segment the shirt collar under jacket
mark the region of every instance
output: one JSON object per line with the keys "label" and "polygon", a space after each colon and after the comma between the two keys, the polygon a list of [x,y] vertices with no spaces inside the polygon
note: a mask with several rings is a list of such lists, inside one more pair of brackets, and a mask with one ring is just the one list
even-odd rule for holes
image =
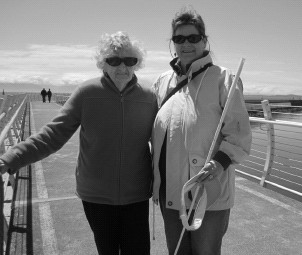
{"label": "shirt collar under jacket", "polygon": [[111,79],[107,73],[103,72],[103,76],[101,78],[101,83],[105,85],[105,84],[107,85],[115,90],[116,90],[120,93],[122,93],[127,89],[131,87],[136,84],[137,84],[137,78],[135,74],[134,73],[132,78],[125,87],[122,91],[119,91],[117,87],[116,87],[114,83]]}
{"label": "shirt collar under jacket", "polygon": [[177,57],[173,59],[170,63],[170,65],[177,75],[180,76],[184,75],[189,76],[189,74],[194,72],[204,67],[204,65],[208,64],[208,63],[212,62],[212,60],[211,56],[208,51],[206,51],[206,55],[196,60],[190,64],[189,64],[186,66],[187,72],[185,73],[182,72],[180,59]]}

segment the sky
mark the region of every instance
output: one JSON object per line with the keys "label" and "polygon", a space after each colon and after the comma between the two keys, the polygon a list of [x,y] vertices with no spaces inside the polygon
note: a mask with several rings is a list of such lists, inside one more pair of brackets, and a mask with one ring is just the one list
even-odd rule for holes
{"label": "sky", "polygon": [[[95,64],[94,56],[99,38],[104,33],[112,34],[118,31],[126,31],[132,39],[139,40],[143,45],[147,52],[144,68],[137,72],[140,81],[152,84],[161,73],[170,69],[169,63],[172,59],[169,48],[169,40],[171,36],[171,22],[176,12],[185,6],[190,5],[201,15],[204,20],[214,63],[232,69],[235,73],[241,58],[246,59],[241,75],[244,85],[244,94],[280,95],[293,94],[302,95],[302,14],[302,0],[196,0],[192,1],[176,0],[21,0],[0,0],[0,83],[30,83],[42,85],[76,85],[84,81],[101,75]],[[173,43],[171,49],[173,54]]]}

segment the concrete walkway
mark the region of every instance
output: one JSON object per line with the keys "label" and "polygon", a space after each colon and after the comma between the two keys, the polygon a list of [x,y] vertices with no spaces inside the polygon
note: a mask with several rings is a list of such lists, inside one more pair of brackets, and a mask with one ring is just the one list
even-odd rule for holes
{"label": "concrete walkway", "polygon": [[[13,217],[13,227],[10,236],[10,244],[9,248],[10,254],[37,254],[92,255],[97,254],[92,234],[83,211],[81,202],[75,195],[75,167],[78,150],[78,131],[61,150],[45,159],[21,170]],[[235,206],[232,210],[229,228],[224,240],[222,254],[237,255],[261,254],[269,255],[285,254],[283,255],[302,254],[302,204],[296,201],[269,190],[263,188],[258,185],[240,177],[236,178],[236,197]],[[55,116],[61,107],[54,103],[33,102],[31,125],[33,133],[37,131]],[[155,234],[156,240],[151,240],[151,255],[163,255],[167,254],[162,218],[161,218],[159,207],[155,206],[155,219],[156,223]],[[152,221],[152,205],[150,201],[150,221],[151,239],[153,230]]]}

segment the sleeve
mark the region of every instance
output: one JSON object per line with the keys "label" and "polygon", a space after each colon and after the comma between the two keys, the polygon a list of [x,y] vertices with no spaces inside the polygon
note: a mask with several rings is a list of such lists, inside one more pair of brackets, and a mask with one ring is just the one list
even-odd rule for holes
{"label": "sleeve", "polygon": [[59,150],[71,137],[75,132],[79,126],[81,121],[81,107],[82,103],[81,96],[81,89],[79,87],[71,96],[54,119],[43,127],[39,132],[31,136],[24,141],[17,144],[11,148],[4,154],[0,157],[11,169],[10,173],[14,173],[22,167],[42,159]]}
{"label": "sleeve", "polygon": [[[222,141],[217,152],[212,159],[218,161],[226,170],[230,164],[236,164],[240,163],[249,155],[251,147],[252,139],[252,134],[249,120],[249,116],[246,108],[244,99],[243,94],[243,85],[241,80],[239,79],[233,96],[227,112],[221,129],[221,133]],[[234,76],[228,74],[224,82],[224,86],[221,86],[220,97],[222,106],[224,106],[226,102],[227,96],[233,80]]]}

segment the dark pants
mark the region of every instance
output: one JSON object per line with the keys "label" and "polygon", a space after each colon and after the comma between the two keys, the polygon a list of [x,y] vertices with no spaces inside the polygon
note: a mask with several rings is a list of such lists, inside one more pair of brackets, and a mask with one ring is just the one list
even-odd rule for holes
{"label": "dark pants", "polygon": [[150,243],[149,220],[149,200],[141,202],[127,205],[110,205],[98,204],[82,201],[84,209],[87,219],[94,234],[95,241],[97,248],[99,254],[104,255],[131,255],[135,254],[140,255],[150,255]]}

